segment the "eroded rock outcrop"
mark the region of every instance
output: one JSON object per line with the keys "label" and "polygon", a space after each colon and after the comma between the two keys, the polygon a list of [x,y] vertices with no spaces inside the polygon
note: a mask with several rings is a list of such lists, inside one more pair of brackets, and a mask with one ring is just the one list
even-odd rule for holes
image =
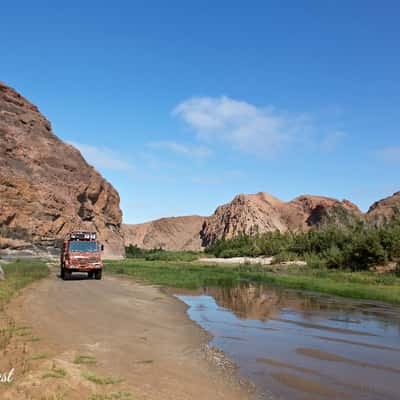
{"label": "eroded rock outcrop", "polygon": [[72,229],[88,229],[97,231],[105,246],[105,256],[120,256],[124,254],[123,240],[121,230],[122,215],[119,205],[119,196],[115,189],[92,167],[84,159],[77,149],[61,140],[53,134],[50,122],[39,112],[38,108],[8,86],[0,83],[0,229],[5,236],[31,241],[46,239],[62,238]]}
{"label": "eroded rock outcrop", "polygon": [[204,224],[201,234],[204,247],[219,239],[228,239],[242,233],[249,234],[262,233],[277,230],[282,232],[287,230],[298,231],[307,230],[314,226],[323,226],[328,223],[341,224],[362,216],[361,211],[352,203],[347,200],[341,201],[327,197],[306,195],[300,196],[289,202],[284,202],[266,193],[259,193],[252,195],[238,195],[228,204],[218,207],[214,213]]}
{"label": "eroded rock outcrop", "polygon": [[285,203],[266,193],[257,193],[248,195],[242,194],[238,195],[229,203],[218,207],[214,213],[205,223],[201,233],[203,243],[204,247],[219,239],[228,239],[241,233],[250,235],[263,232],[277,230],[283,231],[287,229],[286,224],[281,218],[279,210]]}
{"label": "eroded rock outcrop", "polygon": [[379,225],[392,222],[396,218],[400,218],[400,191],[390,196],[383,199],[374,203],[369,209],[366,215],[366,220],[375,225]]}

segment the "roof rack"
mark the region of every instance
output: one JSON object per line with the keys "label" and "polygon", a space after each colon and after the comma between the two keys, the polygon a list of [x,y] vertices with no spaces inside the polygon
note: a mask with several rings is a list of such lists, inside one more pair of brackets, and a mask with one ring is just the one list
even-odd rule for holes
{"label": "roof rack", "polygon": [[73,231],[72,233],[71,231],[67,237],[68,240],[77,241],[91,241],[96,240],[97,237],[96,232],[82,231]]}

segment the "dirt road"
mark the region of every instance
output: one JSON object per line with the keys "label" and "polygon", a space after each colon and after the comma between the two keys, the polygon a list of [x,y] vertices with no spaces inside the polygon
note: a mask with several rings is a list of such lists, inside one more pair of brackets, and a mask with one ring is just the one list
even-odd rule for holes
{"label": "dirt road", "polygon": [[[54,267],[49,278],[25,290],[23,295],[10,306],[19,326],[27,326],[38,339],[34,346],[35,354],[44,354],[43,359],[32,363],[31,371],[22,377],[16,370],[16,378],[12,388],[5,394],[4,398],[45,398],[84,399],[95,394],[114,397],[97,397],[103,399],[113,398],[156,399],[242,399],[247,397],[247,393],[213,365],[205,360],[201,347],[206,341],[206,334],[186,316],[185,307],[181,302],[156,288],[106,274],[102,281],[90,280],[80,277],[71,281],[62,281],[57,275],[57,271]],[[79,363],[78,356],[91,356]],[[43,357],[33,355],[31,359],[38,359]],[[55,391],[59,397],[50,397]]]}

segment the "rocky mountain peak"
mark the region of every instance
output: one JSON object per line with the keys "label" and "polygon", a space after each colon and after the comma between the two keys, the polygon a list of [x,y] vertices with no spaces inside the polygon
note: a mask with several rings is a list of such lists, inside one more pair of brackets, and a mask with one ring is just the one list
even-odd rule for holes
{"label": "rocky mountain peak", "polygon": [[343,223],[361,213],[355,205],[347,200],[342,202],[328,197],[308,195],[302,195],[289,202],[282,201],[266,193],[261,192],[253,195],[238,195],[229,203],[217,208],[213,215],[205,222],[202,232],[203,244],[207,245],[219,239],[227,239],[241,233],[248,234],[261,233],[276,230],[281,231],[294,230],[306,230],[313,226],[325,224],[327,220],[331,223]]}

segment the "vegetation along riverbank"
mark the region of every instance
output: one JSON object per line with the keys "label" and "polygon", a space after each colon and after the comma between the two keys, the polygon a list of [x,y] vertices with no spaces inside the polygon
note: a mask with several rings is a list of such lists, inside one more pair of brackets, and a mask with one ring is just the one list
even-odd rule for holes
{"label": "vegetation along riverbank", "polygon": [[[346,227],[330,226],[324,229],[298,233],[290,232],[272,232],[260,235],[248,236],[243,235],[227,240],[217,241],[206,249],[206,253],[214,257],[261,256],[274,256],[273,265],[227,264],[221,265],[198,262],[200,254],[192,252],[173,252],[158,250],[145,250],[132,247],[127,248],[127,259],[122,261],[110,261],[106,263],[107,270],[116,273],[129,275],[138,279],[161,285],[183,288],[198,288],[203,286],[232,285],[242,280],[264,282],[294,289],[307,290],[357,299],[368,299],[400,304],[400,222],[396,221],[378,228],[359,223]],[[282,265],[287,260],[305,260],[307,265]]]}

